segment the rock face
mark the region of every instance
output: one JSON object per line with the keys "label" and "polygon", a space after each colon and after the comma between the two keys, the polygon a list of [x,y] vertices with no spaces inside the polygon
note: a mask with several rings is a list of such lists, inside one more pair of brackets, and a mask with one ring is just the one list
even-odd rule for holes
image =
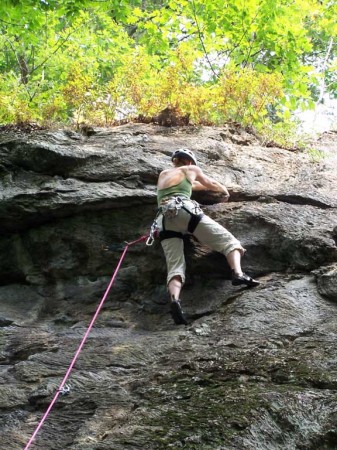
{"label": "rock face", "polygon": [[[155,184],[160,171],[169,165],[172,149],[186,146],[195,151],[203,171],[227,185],[231,195],[229,204],[208,192],[196,195],[205,212],[228,228],[248,250],[243,262],[244,269],[260,279],[262,285],[254,290],[231,286],[226,259],[186,238],[187,281],[181,298],[191,324],[179,328],[171,322],[165,284],[165,263],[158,241],[151,248],[142,243],[131,245],[111,290],[67,382],[68,393],[61,395],[30,448],[45,450],[215,449],[220,450],[241,449],[337,449],[337,365],[336,360],[337,328],[337,175],[335,134],[326,134],[315,143],[315,149],[324,152],[326,158],[314,163],[306,153],[264,147],[256,138],[232,125],[219,128],[167,128],[151,125],[135,124],[109,129],[96,129],[89,137],[69,131],[39,132],[28,135],[8,133],[0,135],[0,303],[0,449],[24,449],[55,394],[104,293],[125,244],[147,233],[156,212]],[[111,251],[102,250],[108,244]]]}

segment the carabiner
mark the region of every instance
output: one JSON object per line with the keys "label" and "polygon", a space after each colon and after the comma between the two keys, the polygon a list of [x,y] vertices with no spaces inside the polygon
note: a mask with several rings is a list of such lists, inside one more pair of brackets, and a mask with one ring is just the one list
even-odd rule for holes
{"label": "carabiner", "polygon": [[154,242],[154,238],[152,234],[152,232],[148,237],[146,241],[146,245],[148,246],[152,246]]}

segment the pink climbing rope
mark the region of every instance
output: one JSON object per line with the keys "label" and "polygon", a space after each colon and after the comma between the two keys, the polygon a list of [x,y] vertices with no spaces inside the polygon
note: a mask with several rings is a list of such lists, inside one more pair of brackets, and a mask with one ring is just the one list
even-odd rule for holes
{"label": "pink climbing rope", "polygon": [[106,290],[89,325],[76,352],[66,373],[55,395],[31,437],[24,450],[28,450],[33,442],[37,434],[41,428],[48,416],[53,406],[56,402],[60,394],[63,390],[67,380],[69,377],[74,365],[77,360],[80,353],[94,324],[105,301],[114,282],[129,247],[134,244],[147,240],[150,236],[143,236],[138,239],[129,243],[127,242],[125,247],[114,272]]}

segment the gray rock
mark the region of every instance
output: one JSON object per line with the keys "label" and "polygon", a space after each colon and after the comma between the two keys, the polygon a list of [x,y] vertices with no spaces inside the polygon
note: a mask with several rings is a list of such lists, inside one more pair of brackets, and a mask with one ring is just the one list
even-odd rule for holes
{"label": "gray rock", "polygon": [[337,301],[337,264],[332,264],[332,265],[320,268],[319,270],[315,271],[318,287],[318,291],[319,291],[321,295],[325,296],[332,300]]}
{"label": "gray rock", "polygon": [[[217,128],[171,127],[131,124],[110,129],[94,129],[85,134],[66,131],[0,135],[0,268],[0,447],[7,450],[24,448],[60,386],[90,324],[90,332],[66,381],[67,395],[59,395],[33,446],[46,450],[91,450],[244,449],[331,449],[337,446],[336,426],[336,281],[337,171],[335,163],[334,135],[324,136],[314,145],[325,150],[326,159],[314,164],[305,153],[263,147],[256,137],[232,124]],[[170,316],[165,283],[165,262],[158,242],[148,248],[143,242],[130,246],[110,291],[106,291],[125,246],[148,232],[156,211],[156,182],[159,172],[169,164],[172,150],[182,146],[194,149],[203,170],[228,186],[231,196],[227,204],[220,195],[208,192],[194,194],[206,213],[229,229],[245,245],[244,269],[262,282],[255,290],[232,286],[226,259],[186,237],[187,280],[181,298],[190,325],[175,327]],[[100,311],[93,324],[92,320],[100,304]]]}

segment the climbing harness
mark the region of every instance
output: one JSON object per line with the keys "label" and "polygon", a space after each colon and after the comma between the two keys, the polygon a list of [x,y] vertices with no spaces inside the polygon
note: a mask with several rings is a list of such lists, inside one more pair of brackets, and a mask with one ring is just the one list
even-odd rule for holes
{"label": "climbing harness", "polygon": [[169,230],[163,229],[159,234],[159,238],[160,242],[161,242],[166,239],[177,238],[183,239],[184,236],[183,233],[171,230]]}
{"label": "climbing harness", "polygon": [[[166,239],[175,238],[175,237],[183,239],[183,233],[171,230],[167,230],[165,227],[165,219],[171,219],[177,216],[180,210],[181,209],[185,210],[191,217],[189,221],[187,231],[192,234],[201,220],[204,214],[201,209],[199,204],[195,201],[185,197],[175,196],[163,201],[159,208],[159,212],[163,215],[162,224],[163,229],[159,234],[160,241]],[[185,200],[193,203],[194,207],[192,211],[185,206]]]}
{"label": "climbing harness", "polygon": [[161,203],[160,210],[162,214],[165,218],[171,219],[177,216],[179,211],[183,206],[183,198],[178,196],[176,197],[171,197]]}
{"label": "climbing harness", "polygon": [[111,278],[107,288],[88,327],[76,352],[72,360],[70,365],[67,370],[65,375],[50,404],[43,416],[26,446],[24,450],[28,450],[33,442],[37,434],[43,425],[49,414],[52,408],[60,395],[66,395],[70,393],[70,386],[66,384],[66,383],[75,364],[85,343],[92,328],[99,314],[108,295],[123,261],[126,254],[130,246],[141,242],[149,240],[149,235],[145,235],[132,242],[127,242],[125,247],[114,272]]}

